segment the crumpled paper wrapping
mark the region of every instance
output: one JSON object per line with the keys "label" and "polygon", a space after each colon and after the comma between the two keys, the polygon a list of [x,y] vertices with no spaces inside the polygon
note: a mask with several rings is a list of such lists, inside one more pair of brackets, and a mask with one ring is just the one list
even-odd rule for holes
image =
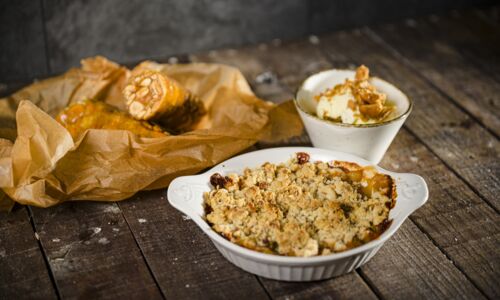
{"label": "crumpled paper wrapping", "polygon": [[102,57],[83,59],[81,68],[74,68],[62,75],[35,83],[0,101],[0,204],[0,210],[9,210],[15,202],[42,207],[47,207],[69,200],[115,201],[125,199],[140,191],[167,187],[170,181],[179,176],[196,173],[237,154],[260,140],[270,141],[284,139],[302,133],[302,124],[291,101],[279,106],[260,100],[255,96],[241,73],[236,69],[225,65],[197,63],[193,64],[163,65],[152,62],[143,62],[147,67],[161,69],[201,97],[209,112],[192,132],[159,138],[140,138],[127,131],[113,130],[89,130],[74,142],[67,130],[52,118],[69,103],[89,98],[99,99],[119,108],[124,108],[121,91],[130,71]]}

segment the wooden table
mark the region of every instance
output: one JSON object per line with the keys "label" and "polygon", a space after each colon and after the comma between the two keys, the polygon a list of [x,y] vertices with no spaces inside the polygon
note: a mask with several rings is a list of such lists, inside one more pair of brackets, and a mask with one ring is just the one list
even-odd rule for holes
{"label": "wooden table", "polygon": [[[500,111],[500,33],[499,6],[484,10],[460,12],[334,33],[293,42],[274,41],[265,44],[176,57],[181,61],[203,61],[231,64],[242,70],[257,94],[264,99],[280,102],[290,99],[300,82],[307,76],[323,69],[353,67],[363,63],[370,67],[375,75],[394,83],[409,95],[415,104],[414,111],[392,144],[381,165],[393,171],[417,173],[425,177],[430,189],[430,201],[410,217],[396,234],[369,263],[350,274],[324,281],[308,283],[292,283],[273,281],[244,272],[226,261],[197,227],[168,204],[164,190],[142,192],[129,200],[117,203],[68,203],[47,209],[20,207],[10,214],[0,214],[0,299],[21,298],[163,298],[171,299],[220,298],[238,299],[283,298],[343,298],[366,299],[439,298],[500,299],[500,161],[499,157]],[[306,134],[280,145],[311,145]],[[257,144],[256,149],[278,145]],[[1,85],[5,94],[12,85]]]}

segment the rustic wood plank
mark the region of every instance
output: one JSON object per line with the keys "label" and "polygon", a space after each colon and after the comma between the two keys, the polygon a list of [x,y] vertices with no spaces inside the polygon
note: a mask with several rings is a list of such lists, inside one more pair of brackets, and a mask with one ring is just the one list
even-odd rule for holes
{"label": "rustic wood plank", "polygon": [[[273,72],[267,69],[263,63],[252,58],[253,53],[246,51],[246,48],[240,48],[238,49],[230,49],[214,50],[207,53],[201,53],[190,55],[190,60],[193,62],[206,62],[226,64],[240,69],[244,74],[252,89],[257,95],[275,103],[281,103],[293,98],[293,94],[285,87],[281,83]],[[258,47],[260,51],[265,51],[269,48],[268,44],[260,44]],[[276,39],[273,43],[280,43],[282,42]]]}
{"label": "rustic wood plank", "polygon": [[352,299],[377,299],[377,297],[366,283],[360,279],[360,277],[356,272],[352,272],[330,280],[311,282],[284,282],[261,278],[261,280],[273,299]]}
{"label": "rustic wood plank", "polygon": [[60,294],[62,298],[134,298],[143,297],[161,300],[162,296],[148,268],[116,203],[82,202],[72,202],[63,204],[50,208],[32,208],[35,227],[47,257]]}
{"label": "rustic wood plank", "polygon": [[500,27],[500,5],[493,5],[489,7],[481,10],[478,13],[486,18],[493,24],[499,27]]}
{"label": "rustic wood plank", "polygon": [[[242,49],[242,65],[265,66],[277,74],[279,78],[285,78],[289,86],[285,91],[294,89],[310,72],[315,72],[319,69],[332,67],[318,48],[322,47],[321,42],[318,47],[314,39],[312,43],[300,42],[282,46],[274,46],[270,52],[262,51],[263,47]],[[419,278],[419,280],[410,276],[402,279],[401,283],[406,280],[402,286],[406,286],[407,289],[398,290],[398,295],[411,294],[413,289],[422,286],[433,286],[434,282],[439,282],[440,286],[437,293],[427,290],[422,290],[423,294],[429,297],[440,297],[456,295],[456,291],[465,287],[464,294],[473,297],[481,294],[457,268],[445,268],[442,273],[428,272],[427,270],[434,267],[427,266],[429,261],[417,258],[416,267],[431,276]],[[446,264],[452,265],[450,261],[443,255],[437,247],[420,232],[419,244],[415,251],[426,252],[430,255],[436,255]],[[231,59],[231,63],[238,66],[237,53],[228,53],[224,51],[218,51],[217,62],[224,62],[226,55]],[[345,67],[353,64],[352,60],[339,54],[335,56],[336,62],[335,67]],[[399,274],[407,272],[406,266],[395,265],[385,278],[395,277]],[[403,139],[417,145],[419,149],[428,150],[415,139],[411,139],[408,132],[404,132]],[[264,282],[271,295],[278,294],[283,290],[276,286],[269,286]],[[402,253],[394,253],[389,250],[390,254],[404,261],[405,257]],[[445,166],[437,159],[433,157],[436,162],[440,163],[441,169],[449,173]],[[440,281],[441,277],[449,278],[451,284]],[[398,146],[405,143],[395,143],[391,148],[397,147],[393,151],[398,151]],[[383,297],[393,297],[390,292],[383,292]],[[469,194],[474,195],[479,203],[484,203],[469,190]],[[399,160],[394,160],[387,163],[397,165]],[[308,295],[308,288],[304,285],[304,295]],[[298,65],[292,65],[285,62],[296,61]],[[371,286],[377,289],[378,285],[372,282]],[[374,274],[370,272],[369,281]],[[254,74],[260,71],[253,69]],[[384,264],[382,259],[378,264]],[[248,61],[252,59],[257,62]]]}
{"label": "rustic wood plank", "polygon": [[[447,247],[446,250],[447,254],[462,265],[467,267],[467,272],[471,273],[471,278],[490,299],[498,299],[500,295],[500,289],[498,285],[500,257],[498,252],[500,239],[498,229],[494,236],[482,238],[465,243],[461,243]],[[478,256],[477,253],[485,253],[486,255],[482,256]],[[498,215],[495,221],[498,227]],[[485,260],[489,262],[489,264],[485,264]]]}
{"label": "rustic wood plank", "polygon": [[[479,194],[498,211],[500,207],[500,200],[497,195],[500,188],[500,165],[499,154],[500,144],[497,138],[475,122],[466,114],[429,85],[411,69],[403,65],[379,44],[374,42],[370,38],[359,31],[353,33],[337,33],[324,38],[321,48],[328,53],[334,65],[338,64],[336,59],[344,53],[357,63],[363,63],[371,67],[374,74],[393,83],[405,92],[415,104],[413,111],[406,123],[407,128],[412,132],[462,178],[468,183],[473,190]],[[346,58],[344,56],[339,62],[344,63]]]}
{"label": "rustic wood plank", "polygon": [[483,71],[496,80],[500,82],[500,29],[493,25],[476,11],[469,10],[467,11],[455,11],[449,14],[441,16],[431,16],[425,19],[419,19],[417,23],[424,23],[428,25],[427,27],[432,28],[434,38],[446,43],[451,46],[469,61],[477,65]]}
{"label": "rustic wood plank", "polygon": [[[370,262],[361,268],[361,272],[384,298],[397,299],[486,299],[483,295],[459,272],[450,260],[436,248],[432,246],[432,242],[411,222],[405,222],[398,231],[371,260]],[[398,269],[402,272],[393,272]]]}
{"label": "rustic wood plank", "polygon": [[400,172],[417,172],[426,179],[431,197],[428,203],[410,217],[454,263],[477,286],[489,296],[493,298],[500,293],[500,288],[496,283],[500,273],[500,254],[494,249],[500,247],[500,216],[489,206],[483,201],[455,175],[447,169],[445,165],[412,135],[404,128],[393,143],[381,164],[384,167]]}
{"label": "rustic wood plank", "polygon": [[446,12],[452,9],[464,8],[491,4],[493,0],[459,1],[436,0],[412,1],[404,1],[380,0],[374,5],[372,1],[366,0],[357,1],[355,6],[349,1],[310,0],[310,31],[316,33],[327,33],[346,28],[354,28],[368,25],[369,24],[377,24],[400,20],[404,18],[427,15],[433,13],[441,13]]}
{"label": "rustic wood plank", "polygon": [[[462,241],[490,237],[496,234],[499,224],[494,223],[496,212],[468,187],[454,174],[433,154],[411,134],[407,129],[403,128],[389,149],[380,165],[398,172],[414,172],[418,169],[418,174],[425,178],[432,196],[431,201],[414,213],[411,218],[424,227],[425,231],[435,239],[438,245],[445,247],[457,244],[456,237]],[[474,216],[475,220],[463,219],[460,214],[472,214],[477,208],[483,216]],[[442,219],[440,220],[424,221],[428,219]],[[456,214],[450,218],[449,214]],[[443,220],[446,224],[440,224]],[[419,223],[422,221],[427,223]]]}
{"label": "rustic wood plank", "polygon": [[224,299],[236,299],[267,298],[267,294],[254,276],[239,269],[224,259],[209,239],[192,221],[183,215],[169,204],[165,195],[165,189],[140,193],[131,199],[119,204],[143,254],[151,268],[159,285],[167,299],[207,299],[211,298]]}
{"label": "rustic wood plank", "polygon": [[[412,20],[401,26],[392,24],[370,27],[369,33],[378,43],[379,47],[387,48],[402,61],[418,71],[439,90],[452,97],[452,99],[498,136],[500,132],[500,105],[498,96],[500,92],[500,83],[495,80],[471,63],[459,52],[443,40],[442,36],[447,35],[449,31],[441,31],[438,26],[430,26],[426,23]],[[488,47],[484,43],[482,47]]]}
{"label": "rustic wood plank", "polygon": [[48,270],[44,260],[43,254],[39,246],[29,219],[27,211],[25,207],[20,207],[9,213],[0,213],[0,299],[31,299],[35,298],[46,299],[56,299],[57,296],[55,288],[50,278]]}

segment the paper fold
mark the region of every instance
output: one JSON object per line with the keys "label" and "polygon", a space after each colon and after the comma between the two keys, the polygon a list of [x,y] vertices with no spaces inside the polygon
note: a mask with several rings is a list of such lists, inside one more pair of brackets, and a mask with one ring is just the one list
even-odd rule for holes
{"label": "paper fold", "polygon": [[[196,173],[237,154],[260,140],[270,141],[284,139],[302,133],[302,124],[291,101],[278,106],[256,98],[243,76],[237,69],[223,65],[202,63],[179,65],[163,65],[152,62],[143,62],[149,67],[160,68],[202,98],[209,112],[193,131],[184,134],[152,139],[138,137],[127,131],[113,130],[89,130],[74,142],[68,131],[52,118],[69,103],[89,98],[99,99],[119,108],[124,108],[121,91],[130,71],[101,57],[85,59],[80,69],[72,69],[62,75],[35,83],[6,98],[0,100],[1,117],[0,140],[0,186],[5,194],[18,203],[46,207],[68,200],[116,201],[126,199],[141,190],[164,188],[176,177]],[[0,210],[10,209],[13,202],[0,192]],[[12,131],[17,126],[17,137],[11,143]]]}

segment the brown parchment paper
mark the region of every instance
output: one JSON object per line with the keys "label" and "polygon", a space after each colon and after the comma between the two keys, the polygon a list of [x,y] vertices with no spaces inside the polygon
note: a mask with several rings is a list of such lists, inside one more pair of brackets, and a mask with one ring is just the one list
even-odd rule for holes
{"label": "brown parchment paper", "polygon": [[121,91],[130,71],[102,57],[83,59],[81,68],[74,68],[62,75],[37,82],[0,101],[0,204],[0,210],[8,210],[15,202],[42,207],[47,207],[70,200],[116,201],[126,199],[141,190],[164,188],[176,177],[194,173],[216,164],[242,151],[260,140],[275,141],[302,133],[302,124],[291,101],[278,106],[257,98],[252,92],[243,75],[235,68],[223,65],[198,63],[193,64],[164,65],[146,61],[140,65],[162,70],[202,98],[209,112],[192,132],[159,138],[140,138],[127,131],[113,130],[89,130],[74,142],[67,130],[52,118],[69,103],[89,98],[99,99],[119,108],[124,108]]}

